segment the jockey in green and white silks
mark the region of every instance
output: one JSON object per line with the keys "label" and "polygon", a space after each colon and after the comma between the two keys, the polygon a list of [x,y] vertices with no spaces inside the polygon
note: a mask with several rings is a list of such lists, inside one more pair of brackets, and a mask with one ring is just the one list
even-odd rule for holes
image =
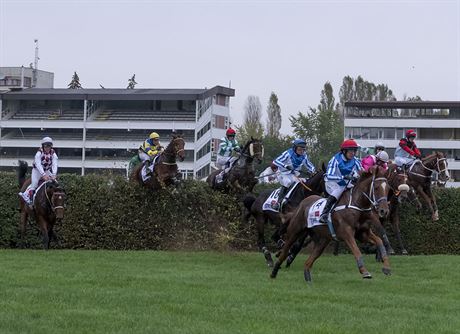
{"label": "jockey in green and white silks", "polygon": [[26,204],[31,205],[32,203],[33,195],[41,179],[45,181],[51,180],[55,180],[57,175],[58,167],[58,157],[53,147],[53,142],[52,138],[48,137],[44,137],[41,142],[41,146],[35,155],[34,160],[33,167],[31,175],[31,183],[24,192],[20,192],[19,194],[23,199]]}
{"label": "jockey in green and white silks", "polygon": [[334,205],[340,198],[343,192],[348,188],[353,187],[353,183],[358,177],[358,172],[362,170],[362,166],[360,160],[355,157],[356,153],[360,147],[354,139],[346,139],[341,145],[341,151],[332,157],[328,164],[325,179],[326,190],[329,195],[325,206],[320,218],[321,223],[326,224],[327,222],[328,216]]}
{"label": "jockey in green and white silks", "polygon": [[216,163],[217,168],[222,169],[227,168],[225,167],[230,167],[233,162],[236,158],[232,156],[233,151],[239,152],[240,148],[236,139],[235,138],[236,134],[235,130],[229,128],[226,132],[226,137],[222,137],[217,154]]}
{"label": "jockey in green and white silks", "polygon": [[295,183],[298,178],[299,172],[303,166],[311,173],[315,173],[315,168],[308,158],[306,151],[306,142],[302,139],[295,139],[292,143],[292,147],[285,151],[272,162],[278,167],[278,172],[279,174],[278,179],[282,187],[279,193],[278,202],[281,205],[284,198],[288,192],[291,185]]}

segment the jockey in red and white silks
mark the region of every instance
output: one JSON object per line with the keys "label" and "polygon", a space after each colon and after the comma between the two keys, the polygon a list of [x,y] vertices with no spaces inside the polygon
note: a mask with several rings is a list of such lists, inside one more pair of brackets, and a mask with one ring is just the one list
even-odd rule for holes
{"label": "jockey in red and white silks", "polygon": [[395,154],[395,161],[396,165],[401,166],[410,164],[417,159],[421,159],[421,153],[417,147],[415,143],[416,133],[414,130],[406,130],[406,137],[400,140],[399,145],[396,149]]}
{"label": "jockey in red and white silks", "polygon": [[28,187],[24,192],[19,194],[24,200],[27,204],[31,205],[33,193],[38,186],[40,179],[46,181],[55,179],[57,174],[58,168],[58,157],[53,148],[53,140],[49,137],[44,137],[41,142],[41,146],[35,155],[31,177],[31,183]]}

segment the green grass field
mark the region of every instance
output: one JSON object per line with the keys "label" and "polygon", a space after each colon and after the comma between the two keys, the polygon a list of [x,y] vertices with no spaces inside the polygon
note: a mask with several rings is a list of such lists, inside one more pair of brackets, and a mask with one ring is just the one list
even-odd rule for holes
{"label": "green grass field", "polygon": [[303,281],[302,255],[290,270],[282,269],[275,280],[269,279],[269,270],[265,265],[261,254],[253,253],[171,252],[60,251],[0,250],[0,333],[257,333],[279,333],[460,333],[460,256],[421,256],[392,258],[393,276],[385,277],[371,256],[366,257],[366,264],[375,277],[371,280],[361,280],[352,255],[326,256],[319,259],[313,269],[313,284],[309,286]]}

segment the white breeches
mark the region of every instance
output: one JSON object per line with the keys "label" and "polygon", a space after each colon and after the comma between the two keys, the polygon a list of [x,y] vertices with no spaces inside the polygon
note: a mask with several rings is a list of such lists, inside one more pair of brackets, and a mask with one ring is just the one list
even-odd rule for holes
{"label": "white breeches", "polygon": [[216,167],[221,170],[224,169],[228,161],[230,163],[234,161],[235,159],[232,157],[227,157],[219,155],[217,155],[216,162]]}
{"label": "white breeches", "polygon": [[327,181],[325,182],[326,186],[326,190],[328,194],[334,197],[338,200],[339,200],[342,194],[346,189],[348,187],[339,185],[337,182],[331,181]]}
{"label": "white breeches", "polygon": [[287,174],[280,173],[278,177],[278,180],[281,185],[287,188],[291,186],[293,183],[297,181],[295,174],[291,173]]}
{"label": "white breeches", "polygon": [[413,157],[402,157],[399,156],[395,157],[395,162],[397,166],[401,166],[403,165],[410,164],[416,159]]}
{"label": "white breeches", "polygon": [[139,155],[138,153],[139,159],[143,162],[144,162],[151,159],[151,158],[148,154],[144,152],[139,150]]}
{"label": "white breeches", "polygon": [[[32,169],[31,178],[31,183],[28,187],[27,190],[35,190],[38,186],[38,184],[42,176],[38,170],[39,169],[34,168]],[[51,171],[45,171],[46,175],[51,176]]]}

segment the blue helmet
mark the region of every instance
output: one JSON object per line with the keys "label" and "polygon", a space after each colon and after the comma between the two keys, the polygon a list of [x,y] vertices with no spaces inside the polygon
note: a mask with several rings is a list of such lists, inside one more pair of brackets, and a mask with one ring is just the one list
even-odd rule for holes
{"label": "blue helmet", "polygon": [[292,143],[294,148],[299,147],[306,148],[306,141],[302,139],[295,139]]}

